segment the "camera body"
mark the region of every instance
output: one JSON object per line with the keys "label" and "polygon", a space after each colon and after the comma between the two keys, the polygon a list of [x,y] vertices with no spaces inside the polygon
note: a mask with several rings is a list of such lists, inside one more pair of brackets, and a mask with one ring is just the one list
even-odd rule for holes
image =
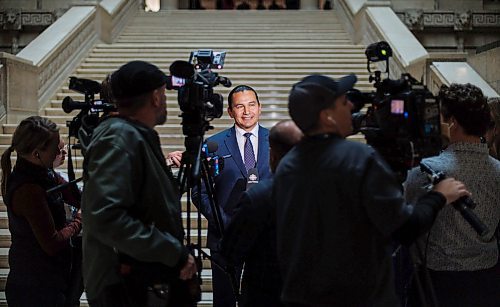
{"label": "camera body", "polygon": [[[363,133],[368,144],[375,148],[385,159],[395,172],[405,175],[407,170],[417,165],[423,158],[438,155],[442,147],[440,124],[440,109],[438,99],[422,84],[416,80],[409,74],[403,74],[399,80],[388,79],[380,80],[380,72],[376,71],[374,76],[376,92],[362,93],[358,91],[354,91],[347,93],[348,98],[356,105],[353,117],[353,125],[354,131]],[[367,103],[369,104],[366,113],[361,113],[360,109]]]}
{"label": "camera body", "polygon": [[226,52],[215,52],[212,50],[200,50],[191,52],[189,62],[181,61],[175,61],[170,67],[171,76],[169,76],[167,83],[167,89],[178,89],[178,103],[182,113],[182,123],[184,136],[192,137],[203,136],[205,131],[211,128],[208,122],[216,118],[220,118],[223,113],[223,96],[213,91],[214,87],[221,84],[227,87],[232,86],[229,79],[218,75],[218,73],[212,71],[212,69],[223,69]]}
{"label": "camera body", "polygon": [[107,114],[107,113],[116,111],[116,106],[104,99],[95,99],[96,94],[103,96],[103,90],[102,85],[98,82],[93,80],[70,77],[69,89],[84,94],[85,100],[82,102],[73,100],[70,96],[66,96],[63,100],[62,104],[62,108],[66,113],[70,113],[75,110],[80,110],[79,114],[75,116],[72,120],[67,122],[70,137],[77,137],[80,143],[76,147],[80,148],[83,154],[84,154],[90,142],[94,129],[99,123],[101,117],[101,113]]}

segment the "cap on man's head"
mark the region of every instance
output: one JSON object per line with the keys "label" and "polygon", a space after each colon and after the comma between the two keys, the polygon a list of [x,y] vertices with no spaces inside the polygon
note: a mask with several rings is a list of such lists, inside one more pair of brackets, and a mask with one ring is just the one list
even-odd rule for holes
{"label": "cap on man's head", "polygon": [[113,96],[115,99],[119,100],[127,98],[133,98],[150,92],[160,87],[166,83],[167,77],[158,67],[150,63],[143,61],[131,61],[121,67],[111,75],[111,88]]}
{"label": "cap on man's head", "polygon": [[301,130],[305,132],[313,128],[317,123],[320,111],[329,107],[334,103],[335,99],[344,94],[351,89],[357,80],[357,77],[353,74],[341,78],[337,81],[329,77],[322,75],[312,75],[308,76],[293,86],[289,96],[289,101],[288,106],[290,115],[292,119]]}

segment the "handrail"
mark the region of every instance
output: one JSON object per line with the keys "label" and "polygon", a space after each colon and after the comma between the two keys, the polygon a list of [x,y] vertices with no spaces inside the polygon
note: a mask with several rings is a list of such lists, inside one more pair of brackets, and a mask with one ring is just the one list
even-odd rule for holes
{"label": "handrail", "polygon": [[351,35],[355,44],[362,44],[367,45],[382,40],[387,41],[393,50],[394,56],[390,66],[391,78],[397,78],[402,72],[410,73],[417,79],[423,80],[435,93],[438,85],[459,81],[454,74],[458,71],[468,76],[467,82],[471,82],[479,87],[488,95],[499,96],[477,73],[470,65],[459,60],[455,56],[445,59],[446,64],[438,62],[433,62],[431,57],[424,47],[411,32],[392,9],[390,1],[352,0],[337,0],[335,6],[339,16],[344,22],[346,29]]}
{"label": "handrail", "polygon": [[[85,56],[99,39],[107,43],[112,43],[125,26],[131,16],[139,12],[140,0],[104,0],[96,6],[77,6],[70,9],[54,23],[44,31],[16,56],[0,52],[0,62],[3,67],[1,71],[7,81],[0,82],[0,89],[3,93],[0,97],[1,102],[6,106],[6,118],[4,113],[1,122],[16,123],[27,116],[38,114],[77,67]],[[0,117],[2,112],[0,105]]]}

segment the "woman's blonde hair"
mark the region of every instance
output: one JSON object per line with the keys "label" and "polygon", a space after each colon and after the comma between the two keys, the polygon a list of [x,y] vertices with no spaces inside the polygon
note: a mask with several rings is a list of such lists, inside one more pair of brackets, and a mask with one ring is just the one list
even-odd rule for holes
{"label": "woman's blonde hair", "polygon": [[2,195],[5,195],[7,179],[11,172],[12,165],[11,164],[11,153],[15,150],[18,155],[27,155],[31,153],[36,149],[44,150],[50,142],[53,134],[58,132],[58,128],[57,125],[48,119],[38,116],[31,116],[21,121],[21,122],[17,127],[13,135],[11,144],[2,155],[1,160],[2,177],[1,186]]}

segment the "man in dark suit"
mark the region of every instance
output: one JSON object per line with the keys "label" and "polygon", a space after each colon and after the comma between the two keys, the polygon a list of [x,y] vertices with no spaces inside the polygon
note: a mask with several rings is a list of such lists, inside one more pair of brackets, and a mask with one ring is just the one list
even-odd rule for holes
{"label": "man in dark suit", "polygon": [[[234,214],[235,208],[242,194],[246,190],[248,179],[249,169],[258,172],[258,179],[261,180],[272,177],[269,166],[269,130],[258,124],[261,108],[258,96],[254,89],[245,85],[236,86],[228,95],[228,113],[234,120],[234,126],[207,139],[207,142],[213,142],[218,144],[218,149],[214,154],[220,156],[228,156],[224,161],[224,167],[214,179],[214,193],[221,215],[223,228],[229,223]],[[236,301],[228,275],[219,267],[212,262],[212,269],[213,301],[214,307],[235,307]],[[216,257],[218,252],[218,243],[222,237],[217,228],[206,190],[202,186],[201,195],[201,203],[197,206],[208,221],[208,247],[211,251],[211,255]],[[196,189],[193,196],[193,201],[197,202]]]}
{"label": "man in dark suit", "polygon": [[[251,189],[244,192],[234,217],[226,229],[221,245],[220,254],[230,266],[240,266],[245,262],[245,267],[241,285],[242,289],[239,303],[239,307],[278,307],[283,306],[280,301],[280,297],[282,285],[282,279],[279,270],[276,252],[276,224],[275,207],[272,202],[272,178],[260,182]],[[300,141],[303,135],[301,131],[292,120],[287,120],[277,123],[269,132],[270,158],[270,166],[273,173],[276,169],[282,157]]]}

